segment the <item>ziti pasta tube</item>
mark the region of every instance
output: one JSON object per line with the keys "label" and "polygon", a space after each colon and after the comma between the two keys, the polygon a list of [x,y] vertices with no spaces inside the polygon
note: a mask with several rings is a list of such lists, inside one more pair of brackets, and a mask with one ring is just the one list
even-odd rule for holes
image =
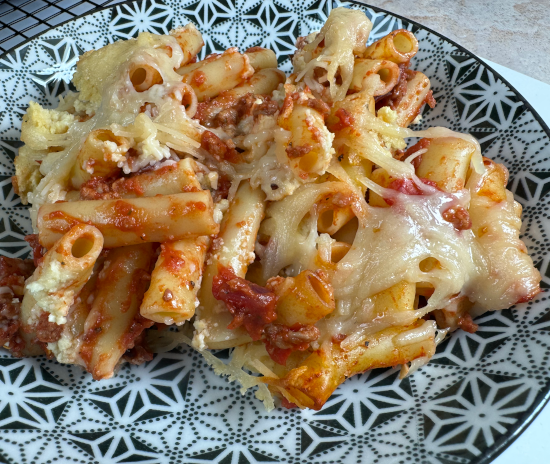
{"label": "ziti pasta tube", "polygon": [[74,225],[81,223],[91,224],[98,228],[103,235],[106,249],[148,242],[163,242],[218,233],[219,226],[213,219],[213,201],[209,191],[200,191],[161,196],[119,200],[97,200],[68,202],[42,205],[38,217],[39,239],[42,246],[49,248],[57,239]]}
{"label": "ziti pasta tube", "polygon": [[239,53],[236,48],[226,50],[222,55],[212,55],[204,60],[179,68],[177,71],[182,77],[183,82],[191,86],[196,93],[199,102],[203,101],[208,98],[212,98],[218,95],[222,91],[231,89],[240,84],[253,75],[254,71],[253,67],[250,65],[248,57]]}
{"label": "ziti pasta tube", "polygon": [[199,293],[200,311],[195,325],[198,329],[198,336],[209,348],[218,349],[231,347],[251,341],[250,337],[242,327],[232,330],[227,328],[233,318],[229,311],[212,295],[212,286],[214,277],[219,273],[220,267],[230,269],[236,276],[244,278],[248,267],[254,260],[254,249],[257,233],[265,211],[265,195],[261,189],[253,189],[248,181],[242,181],[220,225],[220,232],[214,242],[207,263]]}
{"label": "ziti pasta tube", "polygon": [[367,48],[363,56],[372,59],[384,59],[392,61],[399,64],[408,62],[418,51],[418,42],[414,35],[409,31],[404,29],[399,29],[392,32],[386,36],[375,42]]}
{"label": "ziti pasta tube", "polygon": [[201,284],[202,270],[208,245],[210,241],[208,237],[199,237],[161,244],[161,251],[152,274],[151,283],[140,307],[141,315],[150,320],[168,325],[175,324],[180,325],[193,316],[198,302],[197,294]]}
{"label": "ziti pasta tube", "polygon": [[35,325],[42,312],[48,313],[48,321],[64,325],[69,307],[73,304],[75,298],[89,278],[103,245],[103,238],[99,230],[91,225],[77,224],[70,228],[49,250],[26,285],[24,298],[22,304],[22,318],[25,325]]}
{"label": "ziti pasta tube", "polygon": [[125,352],[134,346],[134,342],[144,329],[150,327],[154,322],[143,319],[139,314],[139,306],[148,283],[149,272],[153,255],[153,244],[148,243],[132,246],[115,248],[106,255],[104,266],[98,276],[96,291],[90,312],[85,323],[80,354],[87,369],[96,380],[112,377],[116,366]]}

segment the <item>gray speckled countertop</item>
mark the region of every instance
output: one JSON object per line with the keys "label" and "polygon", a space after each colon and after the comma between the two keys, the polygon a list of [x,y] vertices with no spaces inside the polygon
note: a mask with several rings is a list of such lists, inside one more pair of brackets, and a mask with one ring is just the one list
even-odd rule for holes
{"label": "gray speckled countertop", "polygon": [[455,41],[477,55],[544,82],[550,85],[550,0],[370,0],[363,2],[412,19],[434,30]]}

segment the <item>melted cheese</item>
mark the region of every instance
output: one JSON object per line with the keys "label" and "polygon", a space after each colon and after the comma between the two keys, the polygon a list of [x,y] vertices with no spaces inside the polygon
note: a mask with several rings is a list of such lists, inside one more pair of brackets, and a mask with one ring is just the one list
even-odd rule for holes
{"label": "melted cheese", "polygon": [[38,279],[27,282],[26,289],[29,293],[36,301],[36,307],[39,312],[44,311],[49,313],[48,322],[54,322],[58,324],[65,324],[67,311],[74,300],[74,291],[65,288],[68,284],[74,280],[74,272],[71,272],[66,266],[62,266],[60,262],[54,259],[49,261],[42,271]]}
{"label": "melted cheese", "polygon": [[[366,42],[373,25],[365,14],[359,11],[341,7],[332,10],[327,21],[319,33],[311,43],[306,44],[302,50],[297,52],[293,60],[294,67],[298,81],[304,78],[306,83],[314,90],[318,90],[319,84],[315,84],[314,75],[315,68],[326,68],[326,77],[330,85],[330,95],[333,101],[342,100],[345,96],[353,77],[354,55],[363,53],[366,49]],[[315,50],[323,40],[324,44],[320,55],[314,57]],[[342,84],[337,84],[336,78],[338,72],[342,80]]]}
{"label": "melted cheese", "polygon": [[[339,300],[347,301],[352,309],[358,309],[365,299],[403,280],[414,283],[422,281],[434,284],[435,290],[423,312],[445,306],[451,296],[460,292],[463,286],[482,277],[487,264],[471,230],[457,231],[452,224],[443,219],[442,212],[451,207],[468,207],[469,193],[465,190],[455,194],[448,194],[426,186],[427,195],[409,195],[378,189],[386,198],[391,196],[394,203],[390,208],[369,208],[367,222],[360,225],[351,249],[342,261],[338,263],[338,270],[334,279],[335,295]],[[427,258],[436,258],[442,267],[426,273],[420,270],[420,263]]]}
{"label": "melted cheese", "polygon": [[[163,124],[168,128],[183,127],[183,138],[170,133],[163,141],[152,138],[150,132],[135,144],[141,159],[138,165],[143,166],[169,157],[170,142],[177,149],[193,153],[199,146],[198,142],[189,143],[189,132],[200,135],[200,131],[182,110],[174,104],[178,89],[182,86],[181,77],[174,70],[183,59],[183,52],[174,37],[142,33],[137,39],[116,42],[96,51],[89,52],[81,57],[73,80],[79,92],[70,96],[62,105],[66,110],[72,104],[72,111],[85,114],[90,118],[82,122],[75,119],[71,122],[62,114],[50,117],[56,123],[49,126],[56,128],[62,123],[69,127],[63,134],[43,143],[49,147],[61,147],[62,151],[55,151],[41,156],[40,172],[43,177],[34,191],[28,194],[28,199],[32,203],[31,216],[34,226],[38,207],[43,204],[65,199],[70,171],[86,135],[93,129],[126,126],[133,124],[145,100],[165,112],[159,118],[169,122]],[[130,68],[143,64],[157,69],[163,80],[163,86],[154,86],[144,92],[136,92],[130,79]],[[36,135],[23,128],[22,139],[35,140]],[[171,57],[166,52],[166,46],[172,50]],[[31,108],[31,118],[35,111]],[[189,125],[193,129],[184,129]]]}

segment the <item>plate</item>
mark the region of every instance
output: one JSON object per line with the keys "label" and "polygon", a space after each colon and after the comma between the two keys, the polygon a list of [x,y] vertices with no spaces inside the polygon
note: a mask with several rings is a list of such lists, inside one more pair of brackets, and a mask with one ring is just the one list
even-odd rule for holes
{"label": "plate", "polygon": [[[549,398],[550,314],[546,293],[542,293],[535,301],[481,317],[477,334],[456,333],[440,346],[432,361],[408,379],[398,381],[398,369],[374,370],[345,381],[319,412],[278,409],[268,415],[251,393],[242,396],[236,386],[216,376],[197,354],[185,348],[161,355],[143,366],[124,366],[113,380],[95,382],[78,367],[60,365],[44,358],[19,360],[0,349],[0,462],[23,463],[201,463],[237,464],[270,462],[291,463],[489,463],[530,423]],[[7,256],[24,257],[29,251],[22,237],[31,230],[27,212],[11,188],[10,176],[14,174],[12,162],[17,152],[21,117],[31,99],[47,107],[56,107],[58,96],[69,89],[69,82],[79,54],[114,41],[134,37],[140,30],[166,34],[172,27],[193,21],[205,36],[203,55],[235,46],[243,50],[256,44],[276,50],[281,69],[288,71],[295,38],[320,28],[331,8],[342,4],[320,0],[147,0],[142,2],[121,4],[66,22],[28,41],[0,57],[0,183],[1,189],[0,248]],[[412,67],[430,76],[438,106],[424,115],[422,125],[442,125],[478,137],[485,155],[503,163],[510,169],[510,187],[524,207],[524,239],[543,276],[542,287],[550,288],[548,241],[550,186],[550,137],[548,129],[525,100],[496,73],[463,48],[416,23],[361,4],[344,3],[349,7],[362,9],[374,23],[371,41],[401,27],[413,30],[421,45]],[[221,350],[216,356],[226,358],[229,352]]]}

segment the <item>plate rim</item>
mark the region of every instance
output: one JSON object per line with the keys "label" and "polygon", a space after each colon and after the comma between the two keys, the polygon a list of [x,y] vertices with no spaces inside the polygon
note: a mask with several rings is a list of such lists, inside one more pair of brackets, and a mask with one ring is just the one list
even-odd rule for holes
{"label": "plate rim", "polygon": [[[472,460],[469,464],[490,464],[516,441],[534,421],[550,401],[550,379],[535,398],[532,405],[527,409],[518,421],[514,424],[478,457]],[[344,0],[345,3],[371,9],[376,12],[383,13],[406,22],[428,32],[449,43],[473,59],[480,65],[487,69],[497,78],[505,84],[531,113],[550,140],[550,127],[527,100],[512,84],[490,65],[468,49],[455,41],[436,31],[416,21],[404,16],[359,0]],[[14,53],[17,49],[25,47],[28,43],[53,30],[80,19],[125,5],[143,2],[145,0],[126,0],[119,3],[98,7],[71,18],[29,37],[0,54],[0,60],[5,59],[9,54]],[[325,0],[331,2],[331,10],[339,6],[340,0]],[[546,289],[542,289],[541,293],[548,293]]]}

